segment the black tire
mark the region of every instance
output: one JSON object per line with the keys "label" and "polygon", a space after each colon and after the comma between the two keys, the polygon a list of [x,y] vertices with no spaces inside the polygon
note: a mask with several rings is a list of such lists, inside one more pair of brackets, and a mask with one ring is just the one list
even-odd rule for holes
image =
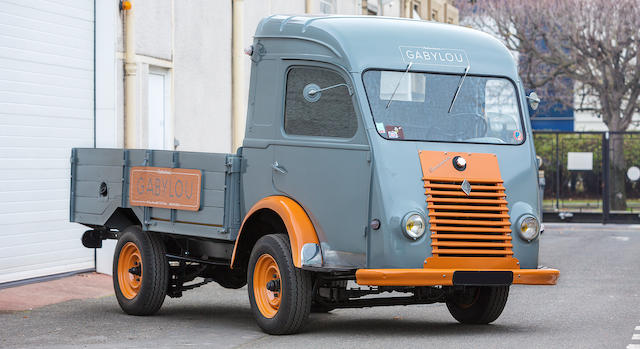
{"label": "black tire", "polygon": [[465,296],[459,295],[453,297],[446,302],[448,310],[455,319],[461,323],[466,324],[487,324],[496,320],[501,314],[507,302],[509,290],[509,286],[492,287],[484,286],[469,288],[472,293]]}
{"label": "black tire", "polygon": [[[294,266],[288,236],[281,234],[273,234],[264,236],[257,241],[250,256],[247,279],[249,299],[254,317],[260,328],[266,333],[276,335],[296,333],[301,329],[309,315],[312,295],[312,279],[310,273]],[[254,284],[254,273],[257,279],[261,279],[261,270],[256,271],[256,265],[259,259],[271,257],[277,265],[279,276],[279,290],[270,294],[277,294],[279,305],[274,313],[265,315],[258,305],[256,299],[264,299],[261,293],[266,285]],[[274,311],[273,307],[269,310]]]}
{"label": "black tire", "polygon": [[[166,295],[169,277],[169,265],[166,256],[164,244],[155,233],[142,231],[139,227],[128,227],[119,238],[115,250],[113,264],[113,282],[116,298],[122,310],[126,313],[132,315],[150,315],[155,313],[161,308]],[[128,272],[136,282],[137,287],[133,292],[127,291],[127,279],[119,280],[130,276],[118,270],[121,254],[124,260],[125,254],[132,249],[131,244],[136,247],[141,261],[139,279],[134,273]],[[123,263],[123,268],[127,268],[127,264]],[[127,247],[123,253],[124,246]]]}

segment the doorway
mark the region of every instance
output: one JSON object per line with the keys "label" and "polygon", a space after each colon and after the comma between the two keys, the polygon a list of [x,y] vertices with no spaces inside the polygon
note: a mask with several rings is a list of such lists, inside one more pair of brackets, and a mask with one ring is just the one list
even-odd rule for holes
{"label": "doorway", "polygon": [[153,67],[149,67],[148,77],[147,94],[147,148],[151,149],[166,150],[173,150],[173,133],[171,113],[171,82],[169,70]]}

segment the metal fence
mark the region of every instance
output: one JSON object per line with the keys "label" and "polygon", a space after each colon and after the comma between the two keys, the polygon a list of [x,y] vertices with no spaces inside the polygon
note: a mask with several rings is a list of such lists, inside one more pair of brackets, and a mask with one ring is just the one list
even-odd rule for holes
{"label": "metal fence", "polygon": [[554,221],[569,220],[585,222],[619,223],[632,222],[640,223],[640,144],[640,132],[569,132],[535,131],[534,138],[537,154],[542,160],[540,182],[543,187],[543,196],[542,207],[545,221]]}

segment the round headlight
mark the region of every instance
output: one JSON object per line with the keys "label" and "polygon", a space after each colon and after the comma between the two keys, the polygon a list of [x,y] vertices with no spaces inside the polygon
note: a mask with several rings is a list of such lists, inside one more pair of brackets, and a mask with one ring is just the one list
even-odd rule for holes
{"label": "round headlight", "polygon": [[406,236],[414,240],[416,240],[422,236],[425,232],[426,224],[424,218],[420,214],[416,213],[408,213],[403,220],[403,224],[402,229]]}
{"label": "round headlight", "polygon": [[520,235],[523,239],[527,241],[531,241],[537,238],[539,234],[540,230],[540,224],[537,218],[530,215],[526,215],[520,218],[518,226]]}

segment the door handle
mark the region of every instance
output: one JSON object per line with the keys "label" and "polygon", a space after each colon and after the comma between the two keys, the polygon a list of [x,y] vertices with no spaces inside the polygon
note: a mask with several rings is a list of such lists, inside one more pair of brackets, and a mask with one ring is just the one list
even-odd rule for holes
{"label": "door handle", "polygon": [[281,166],[276,160],[272,165],[273,170],[278,172],[282,174],[287,174],[287,173],[286,169]]}

